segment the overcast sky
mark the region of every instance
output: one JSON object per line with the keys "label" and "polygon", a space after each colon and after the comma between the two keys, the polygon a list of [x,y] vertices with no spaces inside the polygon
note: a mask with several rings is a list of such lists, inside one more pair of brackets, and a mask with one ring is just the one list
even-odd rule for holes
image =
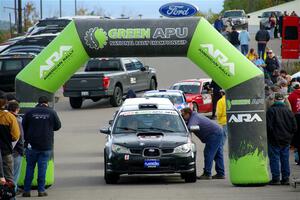
{"label": "overcast sky", "polygon": [[[144,18],[157,18],[160,16],[159,9],[161,5],[172,2],[181,2],[190,3],[197,6],[201,11],[207,11],[210,9],[215,12],[220,12],[223,7],[223,0],[184,0],[180,1],[164,0],[77,0],[77,9],[81,8],[85,8],[90,11],[94,10],[96,12],[100,10],[104,10],[106,14],[111,16],[115,18],[120,17],[121,14],[135,18],[140,14],[142,14]],[[43,4],[43,18],[48,17],[59,16],[59,0],[42,0]],[[0,0],[0,19],[7,20],[10,12],[14,20],[14,11],[4,7],[14,7],[14,0]],[[61,0],[62,4],[62,16],[73,16],[74,14],[75,8],[74,4],[75,0]],[[32,2],[37,9],[38,15],[40,11],[40,0],[22,0],[23,6],[27,2]]]}

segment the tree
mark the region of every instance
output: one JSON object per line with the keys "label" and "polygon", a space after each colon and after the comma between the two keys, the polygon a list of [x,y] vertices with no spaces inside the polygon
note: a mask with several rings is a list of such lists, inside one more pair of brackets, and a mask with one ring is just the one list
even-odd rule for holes
{"label": "tree", "polygon": [[39,17],[39,16],[37,12],[36,8],[32,2],[27,2],[25,5],[25,9],[24,13],[25,11],[24,24],[24,31],[27,31],[27,29],[37,22]]}
{"label": "tree", "polygon": [[79,8],[77,11],[77,15],[87,15],[88,11],[88,9],[84,8]]}

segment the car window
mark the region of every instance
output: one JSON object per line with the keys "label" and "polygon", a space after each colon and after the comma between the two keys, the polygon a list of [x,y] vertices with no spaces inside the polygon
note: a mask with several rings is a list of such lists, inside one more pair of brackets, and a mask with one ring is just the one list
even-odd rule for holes
{"label": "car window", "polygon": [[203,85],[202,89],[201,94],[208,94],[210,89],[210,82],[204,82]]}
{"label": "car window", "polygon": [[176,111],[172,111],[148,110],[147,111],[143,110],[144,111],[133,111],[123,112],[117,117],[113,132],[114,134],[131,133],[152,131],[161,132],[168,132],[176,134],[187,134],[186,129],[184,125],[182,120]]}
{"label": "car window", "polygon": [[145,93],[144,96],[145,97],[162,98],[167,98],[174,104],[181,104],[185,102],[184,97],[182,95],[174,93],[173,94],[171,93]]}
{"label": "car window", "polygon": [[26,65],[30,63],[32,59],[23,59],[23,66],[26,67]]}
{"label": "car window", "polygon": [[177,90],[181,90],[182,91],[186,94],[198,94],[200,91],[200,85],[199,83],[195,83],[191,82],[189,83],[185,83],[175,84],[171,89]]}
{"label": "car window", "polygon": [[23,68],[21,60],[17,59],[19,60],[6,60],[1,62],[3,62],[2,65],[3,70],[8,71],[21,70]]}
{"label": "car window", "polygon": [[126,63],[125,66],[126,70],[129,71],[137,70],[136,64],[135,66],[134,63]]}
{"label": "car window", "polygon": [[90,59],[86,65],[85,71],[122,71],[122,69],[121,65],[120,60],[116,59]]}
{"label": "car window", "polygon": [[298,28],[295,26],[289,26],[285,27],[285,34],[284,39],[287,40],[298,40]]}
{"label": "car window", "polygon": [[141,69],[143,66],[143,64],[139,61],[135,62],[132,63],[134,64],[136,69]]}

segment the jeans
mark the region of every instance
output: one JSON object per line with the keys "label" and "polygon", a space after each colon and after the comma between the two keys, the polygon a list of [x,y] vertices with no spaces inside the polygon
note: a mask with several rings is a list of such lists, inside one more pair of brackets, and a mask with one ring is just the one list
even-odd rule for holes
{"label": "jeans", "polygon": [[223,140],[222,144],[224,147],[227,138],[228,136],[228,126],[226,125],[221,126],[223,127]]}
{"label": "jeans", "polygon": [[211,172],[213,164],[213,161],[215,161],[215,169],[218,175],[223,176],[225,175],[224,165],[223,152],[223,142],[224,138],[223,131],[221,131],[210,135],[207,139],[206,144],[204,150],[204,173],[207,175],[211,176]]}
{"label": "jeans", "polygon": [[13,160],[13,155],[11,154],[7,154],[9,155],[2,155],[3,169],[4,176],[6,180],[8,180],[12,182],[14,181],[13,174],[14,165]]}
{"label": "jeans", "polygon": [[243,55],[247,55],[249,50],[249,45],[241,45],[241,52]]}
{"label": "jeans", "polygon": [[14,164],[14,171],[13,173],[14,177],[15,189],[17,192],[17,186],[20,174],[21,168],[21,166],[22,156],[18,154],[14,154],[16,155],[13,155],[14,161],[13,160]]}
{"label": "jeans", "polygon": [[31,188],[31,186],[34,174],[34,169],[37,163],[38,167],[38,181],[37,179],[38,185],[38,191],[40,192],[44,192],[45,190],[45,179],[47,168],[48,162],[52,151],[51,150],[45,151],[41,151],[33,149],[26,149],[26,160],[27,162],[25,179],[24,184],[24,192],[30,192]]}
{"label": "jeans", "polygon": [[272,176],[272,180],[280,180],[280,173],[281,171],[282,178],[282,180],[284,180],[288,179],[290,175],[289,158],[289,146],[281,147],[274,146],[270,144],[268,144],[268,154],[270,162],[270,167]]}
{"label": "jeans", "polygon": [[258,54],[260,58],[264,59],[264,55],[266,46],[266,43],[258,43]]}

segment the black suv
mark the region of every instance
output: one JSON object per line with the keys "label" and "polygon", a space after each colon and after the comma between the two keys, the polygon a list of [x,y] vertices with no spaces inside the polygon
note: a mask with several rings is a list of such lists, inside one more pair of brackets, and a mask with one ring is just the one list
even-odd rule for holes
{"label": "black suv", "polygon": [[99,130],[103,133],[107,135],[107,140],[104,151],[105,179],[107,184],[113,184],[118,182],[121,174],[156,174],[179,173],[186,182],[196,182],[196,148],[191,139],[191,135],[179,111],[174,106],[168,98],[134,98],[132,99],[127,99],[115,116],[114,120],[110,121],[111,127]]}

